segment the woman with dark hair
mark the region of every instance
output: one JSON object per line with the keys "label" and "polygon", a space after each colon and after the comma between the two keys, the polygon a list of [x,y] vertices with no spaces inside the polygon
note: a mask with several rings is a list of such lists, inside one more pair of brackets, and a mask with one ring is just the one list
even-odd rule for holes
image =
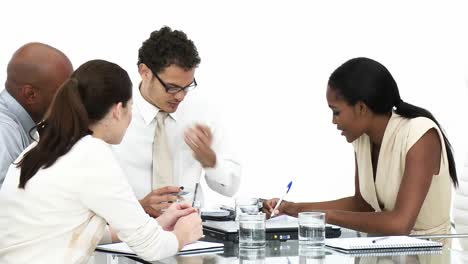
{"label": "woman with dark hair", "polygon": [[[348,61],[335,70],[330,76],[326,95],[328,103],[333,113],[332,121],[347,141],[353,144],[355,152],[355,192],[354,196],[332,201],[313,203],[304,203],[282,202],[277,213],[282,214],[295,215],[303,211],[325,211],[329,223],[369,233],[389,235],[410,234],[439,234],[450,233],[451,181],[456,188],[458,182],[451,146],[441,127],[431,113],[424,109],[405,102],[401,99],[397,85],[391,74],[382,64],[367,58],[356,58]],[[271,213],[279,200],[275,198],[264,202],[265,213]]]}
{"label": "woman with dark hair", "polygon": [[174,204],[156,220],[145,213],[135,196],[112,152],[109,145],[120,143],[131,120],[132,94],[132,85],[127,72],[116,64],[101,60],[92,60],[79,67],[58,91],[42,122],[37,125],[40,141],[29,146],[9,169],[0,194],[0,263],[86,263],[99,242],[124,241],[140,256],[148,260],[155,260],[173,255],[183,246],[199,239],[202,234],[201,220],[193,207],[186,204]]}

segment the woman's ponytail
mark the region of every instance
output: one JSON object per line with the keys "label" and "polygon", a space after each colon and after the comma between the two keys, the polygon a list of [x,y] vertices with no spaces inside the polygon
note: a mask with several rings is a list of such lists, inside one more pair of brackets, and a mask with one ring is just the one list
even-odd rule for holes
{"label": "woman's ponytail", "polygon": [[396,113],[404,117],[408,118],[425,117],[432,120],[439,128],[443,136],[444,142],[446,147],[446,151],[449,164],[449,170],[450,176],[455,187],[459,186],[458,185],[458,181],[455,162],[452,147],[443,129],[433,115],[427,110],[423,108],[407,103],[400,99],[399,99],[395,105],[396,109],[395,110]]}
{"label": "woman's ponytail", "polygon": [[78,140],[91,133],[88,128],[89,124],[88,115],[86,110],[82,102],[79,90],[79,84],[78,80],[71,78],[64,83],[57,92],[43,120],[35,126],[39,134],[40,140],[35,147],[25,154],[22,160],[18,163],[17,167],[21,167],[19,188],[24,188],[26,184],[37,172],[41,168],[48,168],[60,157],[67,153]]}
{"label": "woman's ponytail", "polygon": [[58,90],[43,120],[36,126],[40,139],[36,146],[26,153],[17,165],[21,170],[19,188],[24,188],[27,182],[42,168],[47,168],[51,166],[62,156],[69,152],[72,147],[83,137],[93,132],[89,130],[89,126],[104,119],[114,104],[121,103],[125,107],[132,96],[132,84],[127,72],[117,64],[102,60],[92,60],[82,64]]}

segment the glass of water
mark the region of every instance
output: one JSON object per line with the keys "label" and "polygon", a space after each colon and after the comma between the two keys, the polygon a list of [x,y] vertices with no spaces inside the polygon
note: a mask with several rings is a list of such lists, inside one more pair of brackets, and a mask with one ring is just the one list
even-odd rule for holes
{"label": "glass of water", "polygon": [[247,214],[241,214],[239,217],[239,248],[257,248],[264,247],[266,243],[266,237],[265,230],[266,232],[265,223],[265,214],[263,213],[253,215]]}
{"label": "glass of water", "polygon": [[325,263],[326,253],[324,249],[325,248],[312,248],[307,246],[301,245],[299,245],[299,264],[321,264]]}
{"label": "glass of water", "polygon": [[239,216],[243,214],[258,214],[259,212],[259,199],[257,198],[236,198],[235,203],[236,217],[236,221],[240,220],[239,219]]}
{"label": "glass of water", "polygon": [[265,262],[266,251],[265,247],[260,247],[262,248],[254,248],[256,249],[248,248],[239,248],[239,263],[242,264],[264,264]]}
{"label": "glass of water", "polygon": [[311,247],[323,247],[325,243],[325,212],[303,212],[298,214],[298,221],[299,225],[298,229],[299,235],[299,241],[300,245]]}

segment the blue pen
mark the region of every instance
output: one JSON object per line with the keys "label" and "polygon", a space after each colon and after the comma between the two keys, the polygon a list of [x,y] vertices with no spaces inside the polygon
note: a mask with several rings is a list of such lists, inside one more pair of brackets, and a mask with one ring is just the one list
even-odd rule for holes
{"label": "blue pen", "polygon": [[274,216],[275,212],[279,207],[281,203],[283,200],[283,199],[288,193],[292,185],[292,181],[290,181],[290,182],[287,186],[287,190],[286,192],[280,199],[273,210],[273,211],[270,217],[271,219]]}

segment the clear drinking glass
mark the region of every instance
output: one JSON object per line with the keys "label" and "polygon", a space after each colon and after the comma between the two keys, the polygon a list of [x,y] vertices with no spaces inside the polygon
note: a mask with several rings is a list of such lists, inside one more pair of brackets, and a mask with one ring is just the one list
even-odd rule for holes
{"label": "clear drinking glass", "polygon": [[239,219],[238,217],[243,214],[258,214],[259,212],[259,199],[257,198],[236,198],[235,203],[236,217],[236,221],[240,220]]}
{"label": "clear drinking glass", "polygon": [[239,248],[239,263],[242,264],[261,264],[265,263],[266,250],[264,246],[260,248],[254,248],[256,249],[248,248]]}
{"label": "clear drinking glass", "polygon": [[263,213],[253,215],[247,214],[243,214],[239,215],[239,248],[255,248],[264,247],[266,243],[265,224],[265,214]]}
{"label": "clear drinking glass", "polygon": [[325,243],[325,213],[321,212],[303,212],[298,214],[298,222],[299,226],[298,229],[299,237],[299,241],[300,245],[311,247],[323,247]]}
{"label": "clear drinking glass", "polygon": [[325,263],[326,253],[324,249],[325,248],[312,248],[307,246],[301,245],[299,245],[299,263],[302,264],[320,264]]}

